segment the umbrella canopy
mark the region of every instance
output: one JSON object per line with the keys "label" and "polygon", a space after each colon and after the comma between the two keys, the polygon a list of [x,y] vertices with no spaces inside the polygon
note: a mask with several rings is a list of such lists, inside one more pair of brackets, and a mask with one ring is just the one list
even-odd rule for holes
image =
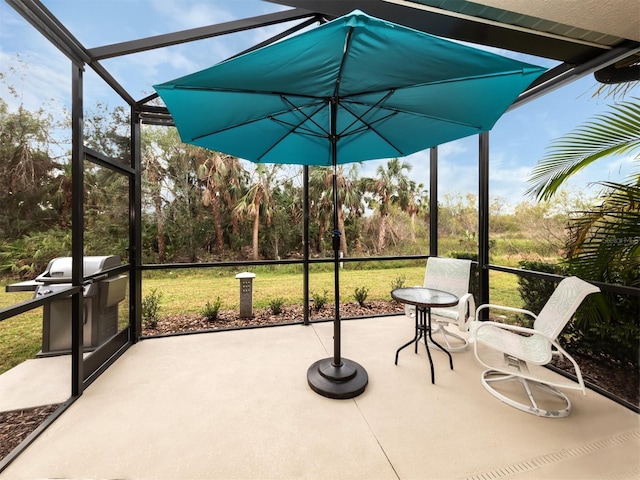
{"label": "umbrella canopy", "polygon": [[369,16],[356,11],[309,31],[184,77],[154,86],[171,113],[183,141],[257,162],[317,165],[332,165],[335,157],[328,147],[332,136],[336,137],[335,162],[342,163],[403,156],[456,139],[489,130],[523,90],[546,69],[446,40]]}
{"label": "umbrella canopy", "polygon": [[[327,166],[350,162],[403,156],[450,141],[489,130],[523,90],[546,69],[446,40],[354,11],[350,14],[293,37],[226,61],[209,68],[154,87],[169,109],[183,141],[257,162]],[[339,271],[339,232],[337,226],[337,188],[334,170],[334,277],[335,293],[334,356],[314,363],[308,370],[308,383],[314,391],[331,398],[351,398],[363,392],[369,380],[363,366],[340,356]]]}

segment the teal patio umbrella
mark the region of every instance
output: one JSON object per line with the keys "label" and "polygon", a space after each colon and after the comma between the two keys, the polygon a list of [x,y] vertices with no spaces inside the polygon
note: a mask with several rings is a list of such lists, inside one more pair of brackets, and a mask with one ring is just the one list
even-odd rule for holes
{"label": "teal patio umbrella", "polygon": [[342,357],[339,303],[339,231],[337,225],[337,190],[335,168],[337,164],[403,156],[460,138],[488,131],[513,102],[545,69],[440,38],[355,11],[306,32],[220,63],[204,70],[154,86],[170,112],[183,142],[234,155],[254,162],[334,166],[334,279],[335,289],[334,356],[314,362],[307,371],[308,384],[316,393],[332,398],[351,398],[363,392],[368,382],[367,371],[356,362]]}

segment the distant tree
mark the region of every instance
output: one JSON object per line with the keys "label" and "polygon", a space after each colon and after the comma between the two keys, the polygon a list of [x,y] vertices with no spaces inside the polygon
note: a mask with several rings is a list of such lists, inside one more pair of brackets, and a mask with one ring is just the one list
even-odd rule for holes
{"label": "distant tree", "polygon": [[51,139],[49,135],[53,129],[54,119],[42,110],[31,112],[21,107],[11,113],[6,102],[0,98],[0,186],[0,212],[0,236],[6,240],[13,240],[31,232],[44,231],[58,223],[58,213],[51,204],[51,198],[55,191],[55,187],[52,181],[61,165],[51,154]]}
{"label": "distant tree", "polygon": [[128,110],[120,106],[116,107],[112,109],[106,104],[99,102],[84,115],[83,130],[84,142],[86,146],[95,150],[102,154],[115,160],[119,160],[124,164],[129,165],[131,159],[129,130],[130,126],[130,116]]}
{"label": "distant tree", "polygon": [[327,190],[327,182],[331,183],[332,173],[332,169],[327,167],[311,167],[309,173],[310,218],[314,219],[317,226],[317,252],[320,253],[324,250],[324,245],[327,229],[327,225],[331,225],[332,214],[333,210],[333,202],[332,197]]}
{"label": "distant tree", "polygon": [[303,217],[302,204],[302,191],[300,187],[296,187],[291,178],[282,178],[272,193],[274,204],[270,232],[273,248],[273,257],[277,259],[300,250],[302,243],[302,221]]}
{"label": "distant tree", "polygon": [[167,253],[165,235],[165,202],[163,194],[167,187],[165,179],[167,165],[168,149],[171,143],[178,140],[174,130],[163,128],[145,128],[142,137],[142,158],[144,189],[150,196],[155,217],[156,231],[156,242],[159,262],[164,263],[167,258]]}
{"label": "distant tree", "polygon": [[269,168],[262,164],[257,164],[254,172],[254,176],[246,194],[240,200],[236,206],[236,212],[244,214],[253,220],[252,239],[252,256],[255,261],[259,258],[259,238],[260,218],[263,217],[267,226],[271,225],[271,220],[273,212],[274,202],[272,191],[279,166],[275,165]]}
{"label": "distant tree", "polygon": [[428,206],[428,196],[423,184],[410,180],[407,185],[407,188],[399,191],[397,197],[397,203],[400,207],[402,211],[406,212],[410,217],[410,238],[413,243],[417,240],[415,235],[416,229],[416,218],[421,214],[425,212]]}
{"label": "distant tree", "polygon": [[403,162],[396,158],[388,160],[386,167],[382,164],[376,169],[376,178],[366,178],[361,181],[365,191],[369,192],[373,197],[370,202],[370,207],[375,206],[378,212],[379,220],[377,242],[377,251],[380,252],[384,251],[387,233],[388,219],[392,202],[396,198],[405,194],[409,187],[409,181],[407,174],[411,169],[411,165],[404,161]]}
{"label": "distant tree", "polygon": [[204,183],[204,189],[202,193],[202,199],[204,207],[209,207],[213,218],[214,228],[216,235],[216,242],[218,253],[224,253],[224,240],[222,218],[222,197],[223,193],[226,189],[227,165],[223,160],[223,156],[216,152],[208,152],[201,148],[197,155],[202,157],[197,168],[198,176],[199,180]]}
{"label": "distant tree", "polygon": [[[127,258],[129,242],[128,232],[129,220],[128,210],[129,188],[128,178],[115,170],[85,160],[84,165],[85,225],[85,254],[103,255],[114,254]],[[99,103],[85,113],[83,126],[84,144],[90,148],[118,163],[129,166],[131,161],[129,129],[130,121],[129,112],[122,107],[109,109],[107,105]]]}
{"label": "distant tree", "polygon": [[234,210],[241,198],[248,179],[245,171],[237,157],[216,152],[212,152],[198,147],[193,148],[197,164],[198,178],[204,183],[203,198],[204,207],[210,207],[214,225],[218,253],[224,253],[225,238],[223,224],[228,224],[225,220],[230,222],[232,226],[231,237],[238,237],[239,217],[236,211]]}
{"label": "distant tree", "polygon": [[223,155],[223,161],[226,166],[226,174],[223,179],[225,184],[225,188],[221,190],[221,197],[227,213],[230,218],[231,228],[231,242],[236,241],[240,238],[239,231],[239,225],[240,217],[235,211],[235,207],[238,203],[246,190],[250,178],[247,171],[237,157],[229,155]]}
{"label": "distant tree", "polygon": [[[362,210],[362,193],[359,187],[357,177],[359,165],[354,163],[346,174],[343,165],[339,165],[336,169],[337,199],[338,203],[335,207],[337,211],[338,229],[340,233],[340,250],[345,256],[349,253],[345,226],[344,209],[357,213]],[[313,197],[321,206],[322,221],[324,225],[332,217],[333,207],[333,168],[327,167],[317,167],[311,170],[309,184]]]}
{"label": "distant tree", "polygon": [[478,222],[477,196],[468,192],[464,197],[460,194],[448,194],[444,195],[442,201],[438,206],[438,233],[443,237],[452,235],[465,240],[475,242]]}

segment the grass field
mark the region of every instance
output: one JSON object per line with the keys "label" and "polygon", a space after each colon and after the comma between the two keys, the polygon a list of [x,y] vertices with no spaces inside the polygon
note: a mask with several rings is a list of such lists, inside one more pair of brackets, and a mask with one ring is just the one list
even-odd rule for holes
{"label": "grass field", "polygon": [[[239,303],[239,281],[234,277],[237,272],[230,269],[210,268],[212,269],[174,270],[147,272],[143,275],[143,298],[154,291],[161,295],[159,316],[183,313],[196,313],[202,311],[208,302],[213,303],[219,296],[222,310],[238,309]],[[340,274],[340,302],[354,301],[354,289],[364,287],[368,289],[368,300],[390,300],[390,290],[402,282],[406,287],[422,284],[424,273],[423,261],[419,266],[399,266],[395,268],[360,269],[358,265],[346,263]],[[0,374],[27,359],[35,357],[42,345],[42,307],[29,312],[0,322]],[[253,284],[253,300],[254,308],[268,307],[274,299],[283,299],[285,304],[300,304],[303,300],[303,277],[298,268],[285,267],[257,267],[251,270],[256,274]],[[517,276],[506,273],[490,272],[490,302],[521,307],[522,302],[517,290]],[[311,294],[326,295],[329,303],[333,302],[334,290],[334,275],[332,270],[324,265],[311,268],[309,287]],[[7,293],[3,290],[6,283],[0,285],[0,309],[10,306],[31,298],[31,292]],[[126,307],[122,302],[120,320],[126,319]]]}

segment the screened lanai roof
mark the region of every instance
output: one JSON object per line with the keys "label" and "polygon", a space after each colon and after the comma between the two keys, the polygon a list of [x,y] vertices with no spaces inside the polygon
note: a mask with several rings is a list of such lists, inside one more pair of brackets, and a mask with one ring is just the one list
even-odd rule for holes
{"label": "screened lanai roof", "polygon": [[[356,0],[268,0],[263,11],[270,12],[222,23],[87,48],[38,0],[6,0],[67,56],[78,63],[85,63],[92,68],[129,103],[141,105],[142,120],[151,123],[172,123],[167,113],[155,106],[146,106],[150,98],[139,98],[112,72],[106,68],[107,60],[126,55],[271,25],[282,25],[281,32],[261,43],[257,47],[272,42],[323,19],[330,19],[360,9],[371,15],[444,37],[555,60],[558,64],[532,85],[515,103],[522,102],[583,76],[598,72],[597,79],[614,82],[640,79],[640,66],[628,66],[640,62],[640,4],[623,0],[540,1],[511,0]],[[123,25],[132,20],[123,15]]]}

